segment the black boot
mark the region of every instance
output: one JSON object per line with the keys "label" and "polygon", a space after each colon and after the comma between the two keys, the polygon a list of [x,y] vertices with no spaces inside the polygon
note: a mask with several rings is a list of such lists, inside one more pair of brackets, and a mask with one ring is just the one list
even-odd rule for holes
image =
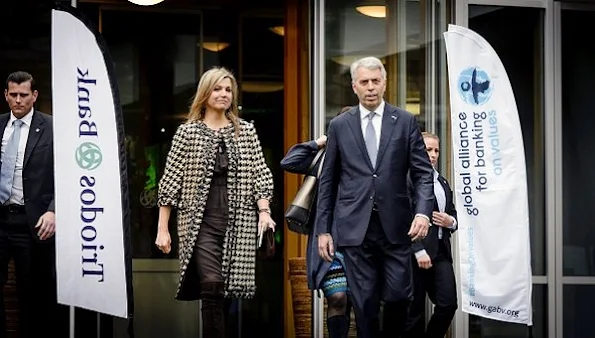
{"label": "black boot", "polygon": [[224,283],[220,282],[205,282],[201,284],[202,313],[203,325],[203,338],[225,338],[224,307]]}
{"label": "black boot", "polygon": [[335,315],[337,316],[327,317],[327,325],[329,336],[329,338],[347,338],[348,334],[349,326],[349,322],[346,315]]}

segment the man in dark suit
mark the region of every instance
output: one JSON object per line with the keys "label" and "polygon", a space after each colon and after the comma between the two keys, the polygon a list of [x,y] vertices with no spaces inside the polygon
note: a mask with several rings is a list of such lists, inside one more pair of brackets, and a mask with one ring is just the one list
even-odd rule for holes
{"label": "man in dark suit", "polygon": [[[359,105],[332,120],[328,129],[327,150],[319,185],[316,226],[319,254],[328,261],[332,260],[336,247],[342,248],[344,255],[348,282],[356,315],[358,337],[379,337],[379,309],[381,300],[385,301],[385,307],[398,315],[396,319],[384,325],[384,331],[393,338],[402,332],[412,294],[411,269],[412,241],[424,238],[428,232],[429,220],[434,204],[432,177],[432,170],[416,120],[412,114],[384,102],[383,95],[386,88],[386,71],[379,58],[367,57],[353,63],[351,67],[352,87],[359,100]],[[409,172],[415,191],[416,209],[412,211],[408,196],[407,179]]]}
{"label": "man in dark suit", "polygon": [[[432,226],[427,236],[423,241],[415,243],[413,260],[414,268],[414,299],[411,306],[404,337],[411,338],[443,338],[447,332],[457,309],[457,296],[450,237],[457,228],[456,211],[453,201],[453,194],[447,180],[434,170],[434,192],[436,201],[432,217]],[[439,139],[436,135],[429,133],[422,133],[426,149],[433,167],[437,167],[439,155]],[[426,293],[435,305],[433,314],[425,331],[425,305]],[[392,318],[383,317],[388,321]]]}
{"label": "man in dark suit", "polygon": [[[0,186],[0,286],[4,286],[7,279],[7,268],[10,258],[14,259],[19,309],[19,337],[36,337],[56,333],[54,328],[57,309],[54,261],[55,255],[53,235],[55,230],[53,156],[53,137],[51,116],[33,109],[38,95],[33,77],[29,73],[19,71],[8,75],[4,93],[11,112],[0,115],[0,129],[3,133],[1,147]],[[0,337],[6,337],[6,330],[4,300],[0,292]]]}

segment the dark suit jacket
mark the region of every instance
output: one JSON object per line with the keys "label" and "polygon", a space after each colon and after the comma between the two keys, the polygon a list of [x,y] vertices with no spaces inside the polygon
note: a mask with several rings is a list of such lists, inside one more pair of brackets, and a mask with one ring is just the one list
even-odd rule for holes
{"label": "dark suit jacket", "polygon": [[[307,267],[308,287],[312,290],[319,288],[325,275],[330,267],[331,263],[322,259],[318,253],[318,243],[315,231],[314,224],[316,217],[316,195],[313,202],[309,221],[312,226],[312,230],[308,237],[307,250]],[[315,141],[310,141],[294,145],[289,149],[286,155],[281,162],[281,168],[288,172],[300,174],[316,174],[318,169],[318,163],[309,172],[308,170],[319,149]]]}
{"label": "dark suit jacket", "polygon": [[307,171],[319,150],[316,142],[313,140],[306,142],[297,144],[291,147],[280,163],[282,169],[290,173],[303,174],[310,174],[316,173],[318,165],[314,166],[310,172]]}
{"label": "dark suit jacket", "polygon": [[[319,195],[317,211],[316,230],[318,234],[331,232],[332,228],[336,227],[336,246],[356,246],[362,243],[366,233],[374,203],[376,203],[381,223],[388,241],[393,244],[410,244],[412,239],[407,235],[414,214],[423,214],[430,217],[433,209],[433,172],[417,122],[412,114],[386,103],[382,118],[382,124],[376,168],[372,166],[368,156],[362,132],[359,106],[352,107],[349,111],[334,118],[329,124],[326,155],[319,183]],[[414,188],[415,210],[412,210],[408,195],[407,178],[408,171]]]}
{"label": "dark suit jacket", "polygon": [[[24,157],[23,170],[22,176],[23,184],[24,202],[29,225],[34,238],[38,240],[37,232],[34,227],[38,221],[40,216],[47,211],[54,211],[54,170],[53,147],[53,128],[51,116],[42,112],[35,110],[33,114]],[[10,113],[0,114],[0,131],[4,132],[4,130],[10,118]]]}
{"label": "dark suit jacket", "polygon": [[[436,256],[438,251],[440,239],[438,237],[439,226],[435,226],[431,226],[427,236],[424,240],[415,242],[413,246],[414,253],[424,249],[433,261]],[[453,193],[446,179],[439,174],[438,180],[444,190],[446,198],[445,209],[445,213],[457,219],[457,212],[453,200]],[[442,228],[442,240],[447,250],[446,255],[449,261],[453,261],[451,249],[451,240],[450,242],[451,235],[456,229],[452,230],[447,228]],[[434,211],[439,211],[438,204],[435,200]]]}

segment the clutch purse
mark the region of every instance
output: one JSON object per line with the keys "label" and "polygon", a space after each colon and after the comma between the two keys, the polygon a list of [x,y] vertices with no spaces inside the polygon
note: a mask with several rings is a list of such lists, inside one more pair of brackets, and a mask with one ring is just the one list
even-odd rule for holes
{"label": "clutch purse", "polygon": [[269,228],[264,232],[261,245],[258,249],[258,255],[260,259],[266,259],[271,258],[275,256],[275,242],[273,230]]}
{"label": "clutch purse", "polygon": [[[320,149],[310,165],[307,175],[292,202],[285,212],[285,217],[289,230],[296,233],[309,235],[311,230],[310,218],[312,203],[316,193],[317,181],[322,169],[324,159],[325,149]],[[311,170],[316,165],[319,160],[320,162],[316,176],[310,174]]]}

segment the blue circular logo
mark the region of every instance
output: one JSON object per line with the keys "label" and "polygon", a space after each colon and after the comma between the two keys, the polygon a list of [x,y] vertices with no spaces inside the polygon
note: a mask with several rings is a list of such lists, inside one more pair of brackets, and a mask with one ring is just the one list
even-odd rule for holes
{"label": "blue circular logo", "polygon": [[469,104],[478,106],[487,102],[490,98],[493,91],[493,84],[488,74],[480,68],[476,67],[471,67],[462,71],[458,79],[458,92],[464,101]]}
{"label": "blue circular logo", "polygon": [[80,144],[75,153],[75,158],[80,168],[86,170],[93,170],[97,168],[101,164],[102,160],[102,154],[100,149],[95,143],[89,142],[85,142]]}

